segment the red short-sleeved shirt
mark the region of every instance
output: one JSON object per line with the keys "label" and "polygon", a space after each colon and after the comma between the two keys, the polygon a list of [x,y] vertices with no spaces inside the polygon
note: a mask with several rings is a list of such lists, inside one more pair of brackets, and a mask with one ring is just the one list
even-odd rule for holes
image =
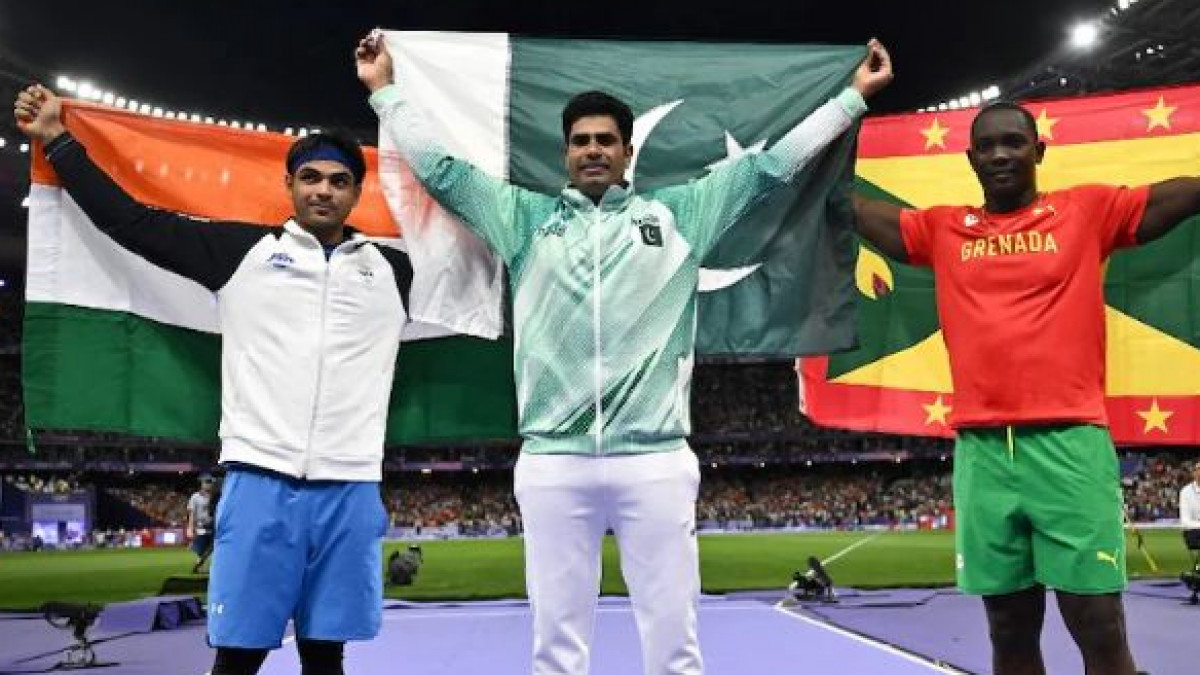
{"label": "red short-sleeved shirt", "polygon": [[1132,245],[1147,203],[1149,187],[1132,188],[1090,185],[1044,194],[1026,208],[1010,214],[991,214],[978,207],[936,207],[902,212],[901,229],[910,262],[933,268],[938,313],[949,355],[956,398],[951,418],[954,428],[1030,423],[1082,423],[1108,426],[1104,404],[1105,334],[1102,264],[1115,247]]}

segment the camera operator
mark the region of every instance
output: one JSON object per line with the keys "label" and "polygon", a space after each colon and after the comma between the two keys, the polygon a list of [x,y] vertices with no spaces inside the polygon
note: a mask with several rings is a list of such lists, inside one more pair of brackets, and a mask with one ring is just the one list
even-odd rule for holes
{"label": "camera operator", "polygon": [[411,545],[402,554],[399,550],[392,554],[388,561],[388,581],[390,585],[412,585],[423,561],[422,549],[415,545]]}

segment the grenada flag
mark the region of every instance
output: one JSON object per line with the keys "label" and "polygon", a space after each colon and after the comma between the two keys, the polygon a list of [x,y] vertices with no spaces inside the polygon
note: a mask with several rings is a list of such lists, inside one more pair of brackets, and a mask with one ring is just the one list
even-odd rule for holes
{"label": "grenada flag", "polygon": [[[1162,239],[1147,246],[1120,250],[1108,261],[1105,279],[1108,413],[1115,440],[1123,444],[1200,444],[1200,218],[1193,218]],[[860,347],[845,354],[799,361],[801,408],[815,423],[850,429],[948,437],[954,398],[946,351],[935,311],[932,275],[927,270],[896,264],[863,245],[857,264]],[[1083,183],[1142,185],[1178,176],[1200,174],[1200,85],[1037,102],[1027,104],[1049,149],[1039,170],[1039,189],[1052,190]],[[919,208],[942,204],[980,204],[983,196],[964,155],[975,110],[889,116],[868,119],[862,127],[857,165],[858,187],[865,195]]]}

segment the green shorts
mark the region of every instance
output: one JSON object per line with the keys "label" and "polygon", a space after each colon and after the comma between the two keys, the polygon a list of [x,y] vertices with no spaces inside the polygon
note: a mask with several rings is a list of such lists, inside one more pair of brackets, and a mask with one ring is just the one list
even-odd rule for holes
{"label": "green shorts", "polygon": [[1121,591],[1126,585],[1125,563],[1124,508],[1116,454],[1108,430],[1093,426],[1062,427],[1009,427],[959,430],[954,457],[953,488],[956,520],[957,578],[961,591],[982,595],[1007,594],[1039,585],[1076,594],[1101,594]]}

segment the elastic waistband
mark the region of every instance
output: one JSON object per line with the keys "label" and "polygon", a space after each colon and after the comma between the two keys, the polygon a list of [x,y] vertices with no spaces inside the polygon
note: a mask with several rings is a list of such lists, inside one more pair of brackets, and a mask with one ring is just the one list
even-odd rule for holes
{"label": "elastic waistband", "polygon": [[222,467],[228,472],[236,472],[249,473],[268,478],[298,485],[327,485],[353,483],[375,483],[379,481],[361,481],[326,479],[312,479],[294,476],[260,466],[238,461],[229,461],[222,463]]}
{"label": "elastic waistband", "polygon": [[686,439],[682,437],[660,438],[651,439],[638,436],[629,436],[603,437],[599,441],[593,436],[549,436],[527,435],[521,451],[536,454],[564,454],[605,456],[614,455],[659,453],[680,450],[688,448]]}

